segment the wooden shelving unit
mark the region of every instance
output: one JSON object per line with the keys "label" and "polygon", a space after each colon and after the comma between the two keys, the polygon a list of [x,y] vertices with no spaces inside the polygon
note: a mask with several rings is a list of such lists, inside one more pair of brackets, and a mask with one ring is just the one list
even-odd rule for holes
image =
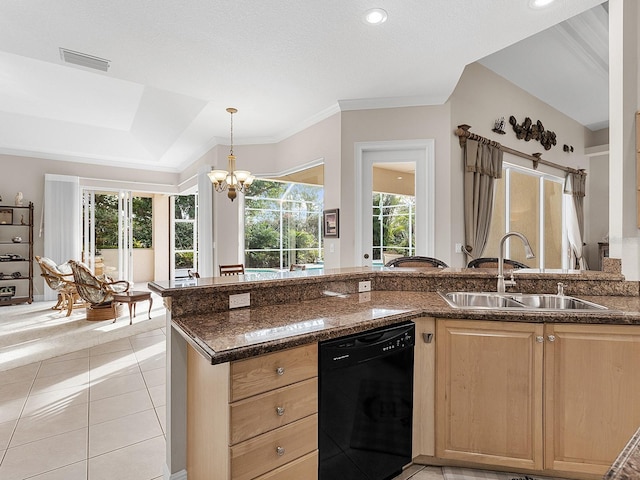
{"label": "wooden shelving unit", "polygon": [[[28,205],[20,206],[0,204],[0,306],[10,305],[33,302],[33,231],[34,207],[31,201]],[[17,237],[21,238],[20,242],[13,241]],[[9,294],[15,289],[14,295]]]}

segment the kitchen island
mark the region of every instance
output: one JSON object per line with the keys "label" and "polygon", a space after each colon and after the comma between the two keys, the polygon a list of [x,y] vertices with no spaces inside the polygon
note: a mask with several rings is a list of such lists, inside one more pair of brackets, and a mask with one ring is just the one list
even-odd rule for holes
{"label": "kitchen island", "polygon": [[[187,433],[187,358],[195,359],[191,351],[214,371],[216,366],[226,368],[240,361],[262,355],[293,351],[320,341],[408,320],[415,320],[417,325],[428,325],[436,319],[441,323],[462,319],[495,322],[489,325],[527,324],[541,326],[559,324],[597,324],[635,327],[640,324],[640,300],[637,282],[627,282],[619,275],[596,272],[514,272],[518,291],[554,293],[558,282],[566,284],[565,293],[602,304],[611,310],[585,313],[567,312],[511,312],[457,310],[448,306],[437,291],[495,291],[495,272],[448,269],[382,269],[353,268],[324,272],[288,272],[205,279],[182,282],[152,283],[150,288],[164,297],[168,308],[168,408],[167,465],[173,478],[179,478],[187,463],[185,448]],[[446,455],[438,455],[433,445],[434,427],[427,422],[418,426],[418,449],[414,457],[427,463],[447,464]],[[229,294],[250,293],[250,308],[228,310]],[[540,468],[541,456],[538,452],[535,462],[521,467],[526,471],[547,471]],[[370,282],[371,292],[359,293],[360,282]],[[500,467],[491,457],[477,463]],[[595,474],[578,472],[576,478],[596,478]],[[434,407],[424,406],[424,398],[418,398],[420,412]],[[426,397],[433,394],[435,380],[432,373],[432,381]],[[228,382],[223,372],[217,380]],[[541,374],[537,387],[542,393]],[[542,430],[542,421],[534,430]],[[502,469],[513,465],[506,461]]]}

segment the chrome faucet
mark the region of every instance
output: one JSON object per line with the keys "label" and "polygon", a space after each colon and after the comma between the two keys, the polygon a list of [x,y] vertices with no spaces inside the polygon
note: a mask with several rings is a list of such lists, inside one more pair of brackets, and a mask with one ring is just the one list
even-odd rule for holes
{"label": "chrome faucet", "polygon": [[[497,286],[497,293],[505,293],[504,266],[504,243],[508,237],[515,236],[521,239],[524,245],[525,253],[527,259],[534,258],[535,256],[528,240],[524,235],[518,232],[507,232],[501,239],[499,245],[498,271]],[[516,281],[509,281],[510,285],[514,285]]]}

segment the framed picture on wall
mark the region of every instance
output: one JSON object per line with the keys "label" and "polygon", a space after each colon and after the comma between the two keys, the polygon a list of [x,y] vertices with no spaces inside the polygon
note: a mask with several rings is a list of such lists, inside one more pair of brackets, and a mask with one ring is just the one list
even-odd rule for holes
{"label": "framed picture on wall", "polygon": [[11,209],[0,209],[0,224],[12,224],[13,222],[13,210]]}
{"label": "framed picture on wall", "polygon": [[332,209],[330,210],[325,210],[323,213],[323,237],[332,237],[339,238],[339,209]]}

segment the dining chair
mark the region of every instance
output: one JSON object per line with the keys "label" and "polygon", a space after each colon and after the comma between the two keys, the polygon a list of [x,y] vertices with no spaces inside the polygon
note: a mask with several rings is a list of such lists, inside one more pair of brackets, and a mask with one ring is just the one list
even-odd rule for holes
{"label": "dining chair", "polygon": [[[467,268],[498,268],[498,258],[492,257],[486,257],[482,258],[477,258],[472,260],[467,264]],[[504,258],[504,265],[511,267],[512,269],[527,268],[531,268],[528,266],[520,262],[510,259]]]}
{"label": "dining chair", "polygon": [[448,265],[444,262],[438,259],[430,257],[420,256],[407,256],[393,259],[385,264],[385,267],[392,267],[396,268],[401,267],[406,267],[421,268],[427,267],[444,268],[448,268]]}
{"label": "dining chair", "polygon": [[224,276],[237,275],[244,274],[244,264],[229,264],[227,265],[219,265],[220,276]]}

